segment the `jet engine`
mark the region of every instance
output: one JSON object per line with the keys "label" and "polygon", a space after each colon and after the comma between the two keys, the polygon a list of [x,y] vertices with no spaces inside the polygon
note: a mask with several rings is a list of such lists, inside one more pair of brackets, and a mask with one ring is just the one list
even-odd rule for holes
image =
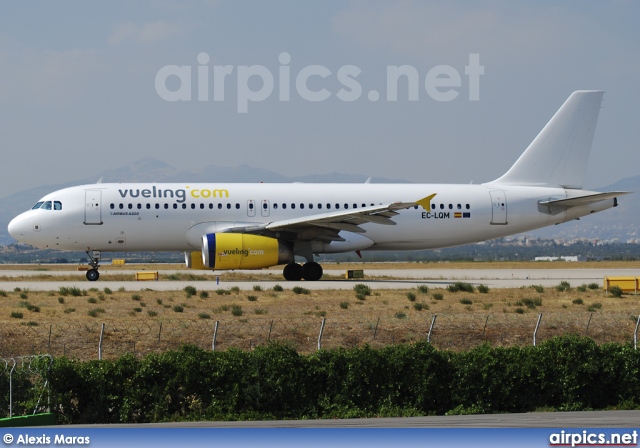
{"label": "jet engine", "polygon": [[256,269],[291,263],[295,260],[292,247],[281,241],[270,237],[238,233],[213,233],[202,236],[202,263],[205,269],[231,270],[236,269]]}

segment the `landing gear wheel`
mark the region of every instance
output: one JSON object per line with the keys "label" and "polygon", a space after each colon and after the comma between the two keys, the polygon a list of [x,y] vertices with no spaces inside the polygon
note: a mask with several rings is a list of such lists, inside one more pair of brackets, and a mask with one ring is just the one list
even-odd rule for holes
{"label": "landing gear wheel", "polygon": [[100,275],[98,270],[96,269],[91,269],[86,272],[86,276],[87,280],[92,281],[96,281],[98,280]]}
{"label": "landing gear wheel", "polygon": [[284,278],[288,281],[298,281],[302,279],[303,267],[296,263],[287,264],[283,270],[283,274]]}
{"label": "landing gear wheel", "polygon": [[302,267],[302,276],[305,280],[310,281],[319,281],[323,274],[323,270],[320,264],[313,262],[306,262]]}

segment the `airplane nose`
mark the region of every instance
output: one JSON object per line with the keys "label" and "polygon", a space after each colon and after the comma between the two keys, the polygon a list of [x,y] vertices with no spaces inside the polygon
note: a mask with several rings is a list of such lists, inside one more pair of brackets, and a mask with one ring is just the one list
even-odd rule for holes
{"label": "airplane nose", "polygon": [[25,221],[22,216],[18,216],[11,220],[8,226],[8,232],[12,238],[19,241],[23,238],[26,231],[26,225]]}

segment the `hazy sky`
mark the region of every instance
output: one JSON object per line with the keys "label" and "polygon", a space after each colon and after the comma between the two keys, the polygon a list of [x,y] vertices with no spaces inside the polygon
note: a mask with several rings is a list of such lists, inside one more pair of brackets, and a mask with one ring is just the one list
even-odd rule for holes
{"label": "hazy sky", "polygon": [[[5,2],[0,17],[0,197],[35,186],[79,179],[147,157],[155,157],[180,169],[247,164],[291,176],[338,172],[405,179],[413,182],[478,183],[499,177],[515,160],[574,89],[606,90],[589,166],[587,186],[598,187],[640,173],[640,105],[640,1],[511,2],[411,1],[170,1],[79,1]],[[400,77],[396,101],[387,87],[388,71],[400,67],[417,78]],[[467,74],[475,57],[484,74]]]}

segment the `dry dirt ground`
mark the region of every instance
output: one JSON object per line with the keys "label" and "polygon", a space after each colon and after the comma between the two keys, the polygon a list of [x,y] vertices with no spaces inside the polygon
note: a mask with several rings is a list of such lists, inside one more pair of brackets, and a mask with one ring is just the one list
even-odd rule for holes
{"label": "dry dirt ground", "polygon": [[[22,290],[0,291],[0,358],[41,353],[85,359],[114,358],[124,353],[134,353],[139,356],[191,343],[204,348],[223,350],[232,347],[247,349],[273,341],[287,343],[306,353],[316,350],[320,342],[322,348],[347,347],[368,344],[375,347],[429,338],[436,347],[454,350],[467,349],[485,342],[497,346],[532,345],[538,318],[542,315],[536,337],[537,342],[568,332],[585,334],[599,342],[632,343],[640,307],[640,297],[624,294],[621,299],[605,295],[601,285],[572,285],[568,288],[531,286],[517,289],[492,289],[487,291],[453,292],[443,288],[354,291],[322,290],[315,291],[293,290],[284,282],[270,290],[239,291],[231,289],[200,290],[196,280],[191,291],[139,291],[111,290],[108,282],[101,282],[99,289],[90,284],[83,290],[70,288],[44,292]],[[540,268],[569,267],[564,263],[446,263],[447,268]],[[405,264],[377,264],[376,269],[386,266],[396,269],[443,267],[442,263],[409,263]],[[640,263],[611,263],[608,268],[639,268]],[[265,274],[243,274],[242,280],[263,279]],[[340,264],[338,269],[362,269],[363,265]],[[571,263],[570,268],[595,267],[591,264]]]}

